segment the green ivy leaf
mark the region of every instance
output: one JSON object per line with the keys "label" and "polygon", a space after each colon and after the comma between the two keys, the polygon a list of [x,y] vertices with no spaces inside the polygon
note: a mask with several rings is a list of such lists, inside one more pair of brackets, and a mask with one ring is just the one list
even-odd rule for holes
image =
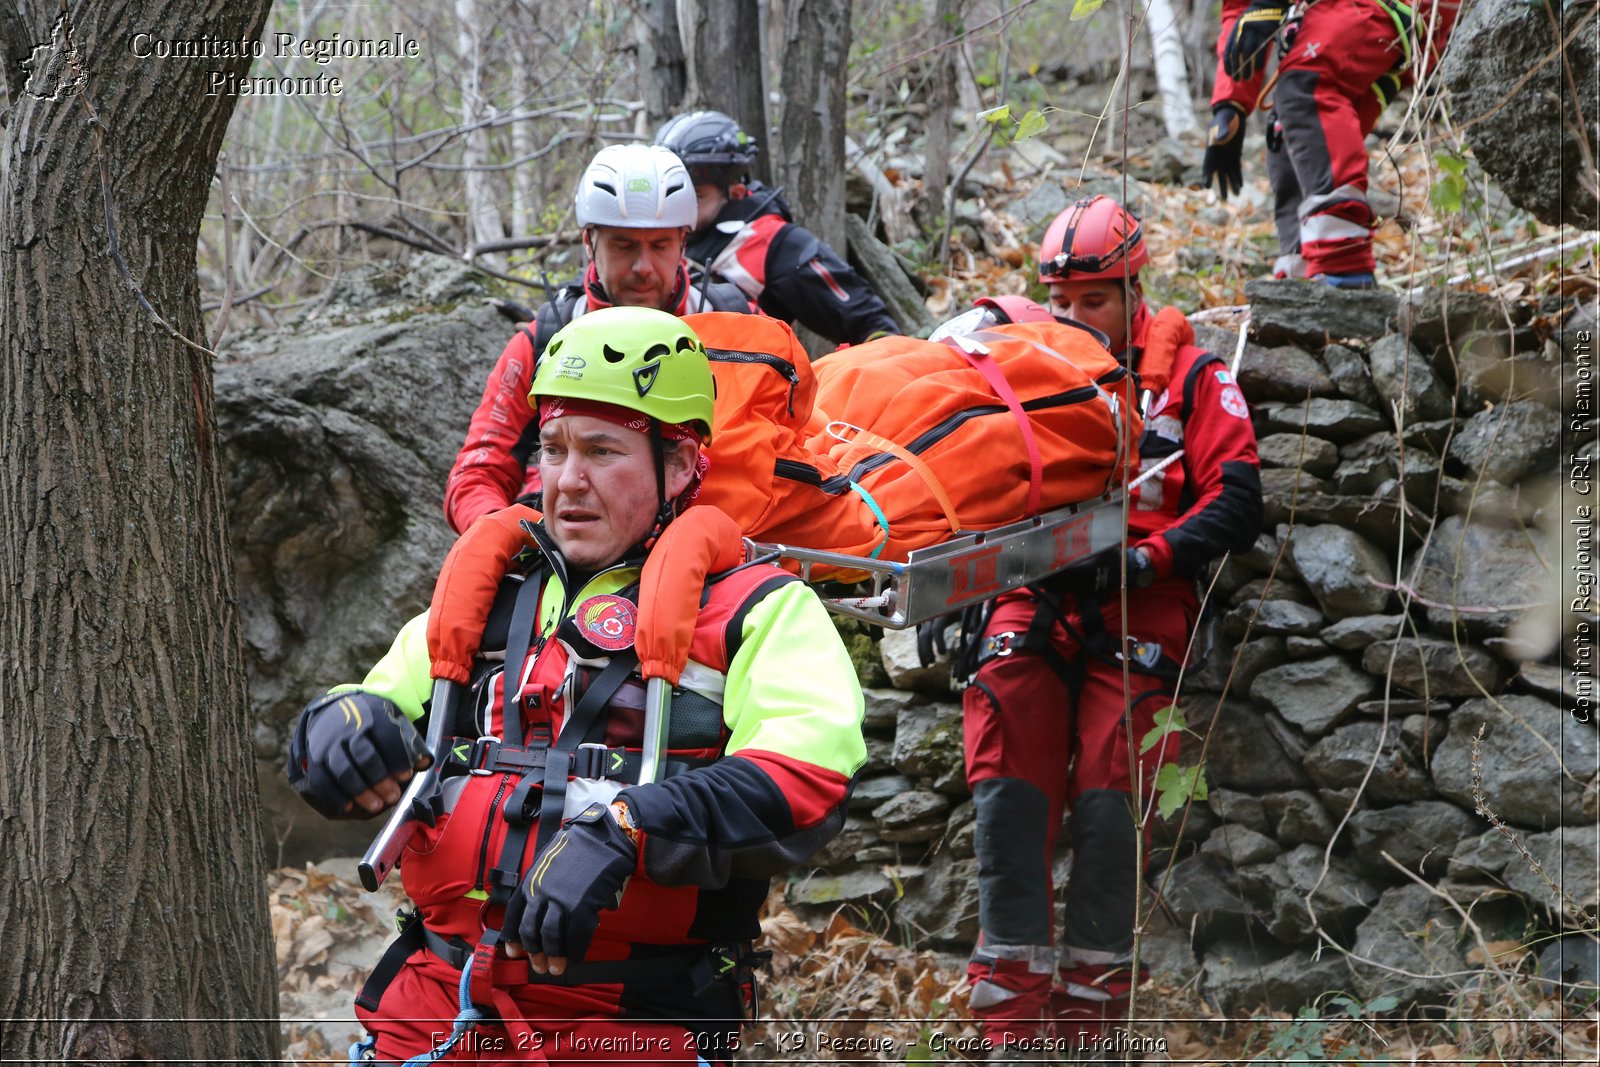
{"label": "green ivy leaf", "polygon": [[1069,15],[1069,21],[1079,21],[1092,15],[1102,7],[1106,0],[1074,0],[1073,7]]}
{"label": "green ivy leaf", "polygon": [[1154,786],[1158,794],[1158,811],[1163,818],[1169,818],[1190,800],[1204,800],[1208,795],[1208,788],[1203,775],[1203,768],[1199,766],[1184,768],[1174,763],[1166,763],[1158,770]]}
{"label": "green ivy leaf", "polygon": [[1362,1005],[1347,996],[1335,996],[1328,1001],[1330,1006],[1341,1008],[1354,1019],[1361,1019],[1363,1012]]}
{"label": "green ivy leaf", "polygon": [[978,117],[992,124],[997,125],[1008,122],[1010,118],[1010,109],[1009,104],[1004,104],[978,113]]}
{"label": "green ivy leaf", "polygon": [[1033,137],[1044,131],[1048,126],[1048,122],[1038,110],[1030,109],[1022,118],[1015,134],[1014,141],[1020,141]]}
{"label": "green ivy leaf", "polygon": [[1464,178],[1453,174],[1447,174],[1432,185],[1429,192],[1430,201],[1436,209],[1443,213],[1454,214],[1460,213],[1465,206],[1466,183]]}
{"label": "green ivy leaf", "polygon": [[1186,719],[1181,710],[1172,704],[1156,713],[1153,719],[1155,726],[1142,737],[1139,754],[1147,752],[1169,734],[1187,729]]}

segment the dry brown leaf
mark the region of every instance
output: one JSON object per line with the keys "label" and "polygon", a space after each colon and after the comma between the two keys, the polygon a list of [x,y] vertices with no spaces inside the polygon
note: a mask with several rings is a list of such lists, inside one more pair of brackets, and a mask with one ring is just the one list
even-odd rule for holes
{"label": "dry brown leaf", "polygon": [[1529,954],[1529,950],[1520,940],[1498,940],[1475,946],[1466,954],[1467,963],[1483,966],[1487,965],[1492,961],[1496,966],[1514,968],[1520,965]]}

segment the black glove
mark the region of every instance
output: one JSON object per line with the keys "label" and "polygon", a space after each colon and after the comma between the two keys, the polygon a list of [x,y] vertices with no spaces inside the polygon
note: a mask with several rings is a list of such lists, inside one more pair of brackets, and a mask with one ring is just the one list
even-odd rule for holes
{"label": "black glove", "polygon": [[1266,67],[1270,46],[1286,15],[1287,0],[1254,0],[1235,22],[1223,54],[1222,63],[1225,73],[1237,80],[1249,80]]}
{"label": "black glove", "polygon": [[946,630],[959,620],[956,613],[937,617],[919,624],[917,628],[918,654],[920,664],[924,667],[931,666],[943,654],[948,653],[950,649],[945,637]]}
{"label": "black glove", "polygon": [[1213,107],[1213,119],[1208,131],[1207,144],[1202,163],[1202,185],[1209,187],[1215,177],[1220,196],[1224,200],[1242,189],[1242,160],[1244,111],[1235,104],[1224,102]]}
{"label": "black glove", "polygon": [[599,921],[599,911],[618,907],[627,882],[637,863],[637,848],[602,803],[593,803],[566,823],[535,862],[519,890],[508,903],[501,936],[505,942],[520,942],[529,954],[566,959],[569,965],[583,959]]}
{"label": "black glove", "polygon": [[368,818],[375,814],[355,804],[355,798],[387,779],[427,764],[424,738],[393,702],[370,693],[353,691],[319,697],[302,710],[289,749],[288,783],[314,808],[328,818]]}
{"label": "black glove", "polygon": [[[1067,567],[1049,580],[1052,586],[1062,592],[1077,595],[1108,595],[1121,587],[1124,552],[1115,545],[1091,555]],[[1130,548],[1125,551],[1128,582],[1131,589],[1145,588],[1155,580],[1155,569],[1142,549]]]}

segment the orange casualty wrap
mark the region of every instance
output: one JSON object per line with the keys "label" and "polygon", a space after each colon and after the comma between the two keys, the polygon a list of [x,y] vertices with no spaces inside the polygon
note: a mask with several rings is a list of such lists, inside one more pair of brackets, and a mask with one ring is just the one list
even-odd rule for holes
{"label": "orange casualty wrap", "polygon": [[511,568],[511,559],[535,542],[521,527],[522,520],[540,521],[541,513],[525,505],[516,504],[480,517],[463,533],[450,550],[436,582],[429,614],[426,634],[434,679],[469,684],[472,661],[481,641],[500,580]]}
{"label": "orange casualty wrap", "polygon": [[685,510],[668,525],[646,559],[642,569],[639,593],[639,622],[634,639],[644,678],[662,678],[675,686],[687,660],[707,576],[739,565],[743,557],[742,536],[738,525],[727,514],[712,506],[696,505]]}
{"label": "orange casualty wrap", "polygon": [[1151,321],[1145,335],[1143,355],[1139,362],[1139,384],[1141,392],[1146,392],[1158,397],[1169,383],[1179,349],[1194,343],[1194,332],[1192,324],[1174,305],[1161,308]]}
{"label": "orange casualty wrap", "polygon": [[1116,487],[1141,427],[1122,365],[1085,330],[1057,323],[1010,324],[983,330],[965,353],[947,344],[888,336],[831,354],[813,368],[783,323],[723,313],[706,313],[686,317],[707,346],[717,384],[716,428],[701,502],[718,505],[753,539],[893,560],[962,531],[989,529],[1017,521],[1031,512],[1092,499]]}

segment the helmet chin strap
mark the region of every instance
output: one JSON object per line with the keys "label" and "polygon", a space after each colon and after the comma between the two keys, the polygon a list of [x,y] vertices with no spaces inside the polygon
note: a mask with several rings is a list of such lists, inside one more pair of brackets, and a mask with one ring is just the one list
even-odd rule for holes
{"label": "helmet chin strap", "polygon": [[651,417],[649,433],[654,461],[657,487],[658,508],[651,531],[639,546],[641,550],[646,549],[658,539],[675,516],[673,502],[668,500],[665,490],[665,440],[661,430],[661,424],[659,419]]}

